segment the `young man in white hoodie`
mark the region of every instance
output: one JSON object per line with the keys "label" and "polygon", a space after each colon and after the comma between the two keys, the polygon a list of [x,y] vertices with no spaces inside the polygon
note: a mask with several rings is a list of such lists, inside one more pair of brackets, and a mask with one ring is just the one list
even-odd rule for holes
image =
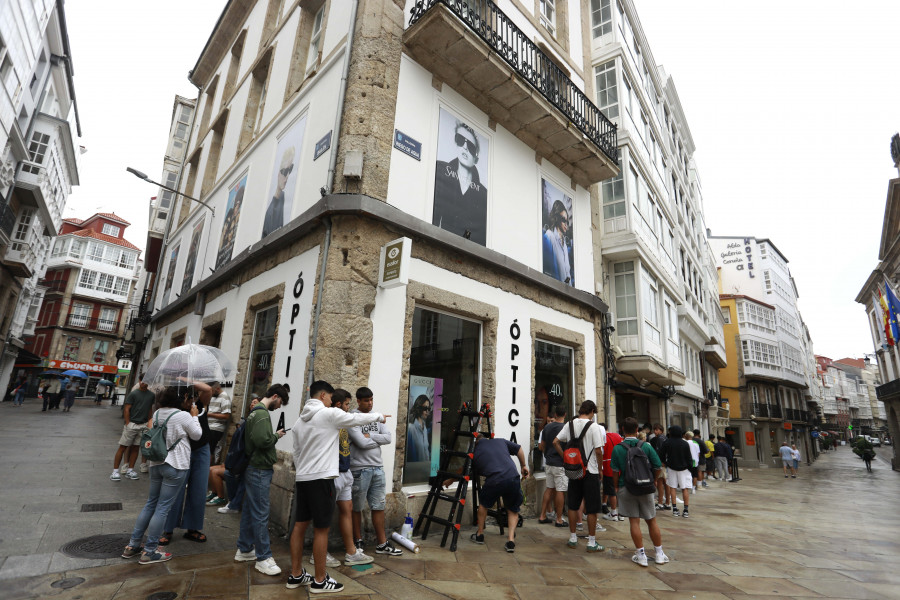
{"label": "young man in white hoodie", "polygon": [[[377,413],[347,413],[340,409],[331,407],[331,398],[335,389],[325,381],[315,381],[309,388],[309,397],[292,429],[294,466],[296,474],[295,493],[296,506],[295,523],[290,540],[292,569],[286,587],[290,589],[309,585],[311,593],[340,592],[344,586],[328,576],[325,570],[329,529],[336,501],[334,480],[339,476],[339,429],[369,424],[378,421],[384,422],[388,416]],[[314,529],[313,552],[315,567],[315,578],[302,567],[303,539],[311,521]]]}

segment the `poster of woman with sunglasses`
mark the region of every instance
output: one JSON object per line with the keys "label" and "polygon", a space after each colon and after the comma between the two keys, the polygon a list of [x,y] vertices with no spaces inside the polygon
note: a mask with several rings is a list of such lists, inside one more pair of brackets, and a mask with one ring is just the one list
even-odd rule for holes
{"label": "poster of woman with sunglasses", "polygon": [[489,143],[487,138],[477,133],[474,128],[441,108],[439,118],[439,128],[432,224],[486,246],[487,194]]}
{"label": "poster of woman with sunglasses", "polygon": [[271,184],[271,199],[266,209],[262,233],[262,239],[287,223],[291,219],[293,199],[295,193],[297,181],[297,165],[304,135],[306,118],[305,116],[292,126],[279,140],[276,152],[276,162]]}

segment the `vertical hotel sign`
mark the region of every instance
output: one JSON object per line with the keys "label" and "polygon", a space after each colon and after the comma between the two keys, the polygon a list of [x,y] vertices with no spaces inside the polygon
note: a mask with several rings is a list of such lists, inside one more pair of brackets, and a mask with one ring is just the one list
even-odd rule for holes
{"label": "vertical hotel sign", "polygon": [[411,252],[411,238],[402,237],[390,242],[381,248],[379,267],[379,287],[389,288],[408,284],[408,275]]}

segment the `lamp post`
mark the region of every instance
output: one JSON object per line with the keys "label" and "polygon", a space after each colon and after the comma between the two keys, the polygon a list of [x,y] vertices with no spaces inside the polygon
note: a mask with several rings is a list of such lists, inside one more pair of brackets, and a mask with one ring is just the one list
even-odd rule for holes
{"label": "lamp post", "polygon": [[144,173],[128,166],[126,170],[140,179],[141,179],[169,191],[182,196],[188,199],[199,203],[211,211],[213,216],[215,216],[215,208],[203,201],[187,195],[167,186],[152,180]]}

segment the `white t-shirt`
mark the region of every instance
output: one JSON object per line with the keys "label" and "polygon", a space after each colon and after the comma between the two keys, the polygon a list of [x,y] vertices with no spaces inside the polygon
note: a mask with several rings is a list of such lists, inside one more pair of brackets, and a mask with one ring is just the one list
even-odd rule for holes
{"label": "white t-shirt", "polygon": [[700,453],[700,449],[697,443],[692,442],[694,441],[689,441],[689,445],[693,463],[691,466],[694,467],[698,466]]}
{"label": "white t-shirt", "polygon": [[[191,449],[188,439],[197,440],[202,436],[202,430],[197,417],[192,417],[189,412],[173,408],[161,408],[152,416],[152,424],[156,423],[158,417],[160,425],[166,423],[166,448],[174,446],[168,453],[164,462],[179,470],[186,470],[190,468]],[[163,463],[155,461],[148,461],[150,466],[157,466]]]}
{"label": "white t-shirt", "polygon": [[[211,397],[207,413],[217,413],[230,414],[232,411],[232,402],[227,394],[223,391],[216,397]],[[228,419],[217,419],[210,417],[208,420],[209,430],[216,431],[224,432]]]}
{"label": "white t-shirt", "polygon": [[793,450],[792,448],[792,456],[793,460],[797,460],[798,462],[801,458],[801,455],[799,450]]}
{"label": "white t-shirt", "polygon": [[[591,427],[585,435],[582,442],[584,452],[588,459],[588,463],[587,468],[589,473],[600,474],[595,449],[600,448],[602,453],[602,449],[606,442],[606,431],[604,427],[590,420],[581,418],[573,419],[575,439],[579,437],[585,425],[589,424]],[[556,438],[564,448],[569,439],[569,432],[570,428],[568,422],[566,422]]]}

